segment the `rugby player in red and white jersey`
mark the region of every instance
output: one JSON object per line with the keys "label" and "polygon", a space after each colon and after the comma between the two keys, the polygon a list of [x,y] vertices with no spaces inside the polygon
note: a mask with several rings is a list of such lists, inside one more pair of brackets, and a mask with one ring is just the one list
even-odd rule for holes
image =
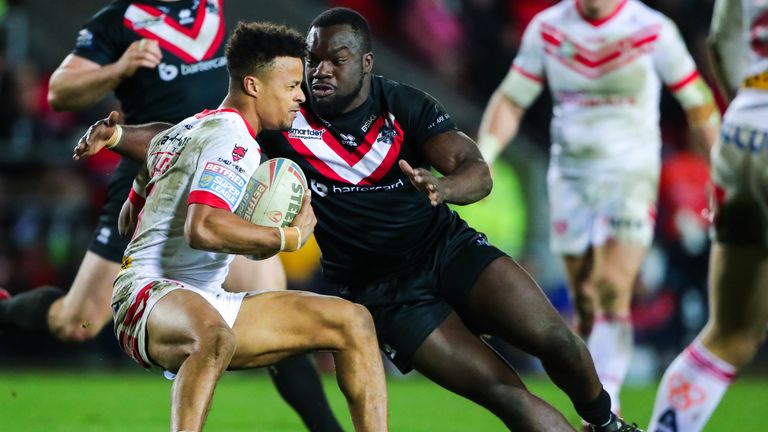
{"label": "rugby player in red and white jersey", "polygon": [[516,134],[525,111],[547,85],[553,97],[552,143],[548,182],[551,224],[550,245],[553,252],[563,257],[576,313],[578,331],[586,338],[602,383],[611,395],[615,412],[619,411],[619,392],[630,362],[633,343],[632,327],[629,315],[632,287],[652,237],[660,162],[659,102],[661,83],[665,84],[685,109],[693,138],[706,152],[714,141],[719,123],[719,115],[708,87],[699,76],[697,69],[675,25],[667,18],[636,0],[566,0],[538,14],[526,29],[521,46],[509,73],[489,101],[479,131],[479,146],[487,162],[491,163]]}
{"label": "rugby player in red and white jersey", "polygon": [[[305,97],[301,89],[305,43],[300,34],[283,26],[259,23],[241,24],[234,30],[225,49],[230,79],[229,92],[218,109],[191,116],[152,139],[146,161],[135,179],[127,206],[121,214],[121,231],[135,233],[125,252],[121,270],[114,283],[112,306],[116,334],[123,350],[143,367],[176,373],[172,394],[171,431],[200,431],[204,423],[217,380],[225,370],[267,366],[297,353],[325,349],[334,353],[340,387],[346,397],[356,431],[387,431],[387,405],[384,373],[371,316],[364,308],[339,298],[292,291],[255,291],[231,294],[222,287],[235,254],[269,257],[282,250],[297,251],[312,234],[316,222],[308,194],[291,228],[273,228],[254,225],[232,213],[243,198],[248,180],[259,164],[262,152],[255,136],[264,129],[289,129]],[[117,126],[115,136],[118,141],[122,129]]]}
{"label": "rugby player in red and white jersey", "polygon": [[[419,89],[374,74],[370,31],[365,18],[349,8],[332,8],[315,17],[307,34],[308,56],[305,68],[310,97],[289,131],[260,133],[259,141],[270,156],[290,157],[302,167],[313,189],[313,207],[319,219],[315,234],[321,250],[324,276],[338,288],[340,295],[364,306],[372,313],[380,347],[401,371],[417,370],[438,384],[488,409],[511,429],[533,431],[573,431],[565,416],[528,391],[517,373],[482,340],[481,334],[494,334],[538,357],[551,378],[569,397],[579,415],[597,432],[639,431],[610,412],[610,395],[602,388],[584,342],[569,329],[536,284],[522,268],[461,219],[445,203],[469,204],[487,195],[491,186],[489,170],[472,139],[460,132],[440,103]],[[112,130],[109,121],[94,125],[75,150],[77,156],[90,155],[103,147]],[[139,128],[126,128],[123,138],[113,150],[142,160],[147,150]],[[432,166],[445,175],[437,179],[430,171]]]}
{"label": "rugby player in red and white jersey", "polygon": [[710,315],[707,324],[697,337],[672,363],[665,372],[657,394],[649,430],[662,432],[683,431],[697,432],[702,430],[738,372],[753,359],[764,339],[768,317],[768,124],[768,3],[754,0],[717,0],[711,26],[710,47],[717,77],[724,96],[731,101],[725,114],[721,134],[711,154],[713,193],[713,242],[710,259]]}

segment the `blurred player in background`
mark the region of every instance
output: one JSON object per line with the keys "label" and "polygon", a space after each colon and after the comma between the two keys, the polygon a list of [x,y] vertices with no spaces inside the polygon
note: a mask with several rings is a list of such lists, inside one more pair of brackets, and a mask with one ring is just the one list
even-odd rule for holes
{"label": "blurred player in background", "polygon": [[749,0],[716,0],[711,29],[711,52],[717,77],[724,96],[731,102],[725,115],[720,137],[713,150],[711,159],[713,188],[713,242],[710,259],[710,314],[708,322],[698,336],[668,367],[659,386],[649,430],[663,432],[697,432],[702,430],[738,371],[752,360],[764,339],[768,320],[768,151],[768,4]]}
{"label": "blurred player in background", "polygon": [[[290,132],[263,132],[258,140],[269,157],[288,157],[298,162],[308,177],[313,193],[313,206],[318,218],[316,237],[321,249],[324,276],[337,286],[343,297],[366,306],[373,315],[381,348],[403,373],[415,369],[447,389],[469,399],[491,411],[512,430],[555,431],[573,430],[565,418],[550,405],[529,392],[515,371],[483,341],[479,334],[492,334],[540,358],[550,377],[570,398],[580,416],[593,425],[595,431],[636,431],[610,412],[610,396],[602,388],[585,344],[568,328],[537,285],[523,269],[450,210],[445,203],[468,204],[485,197],[491,189],[490,173],[474,142],[458,130],[445,109],[429,95],[417,89],[372,74],[373,60],[370,31],[366,20],[351,9],[337,8],[324,12],[312,21],[307,38],[306,84],[310,92],[310,103],[303,106]],[[113,132],[108,122],[97,124],[75,150],[78,155],[96,152]],[[147,147],[128,128],[115,149],[142,159]],[[431,165],[446,176],[438,179],[430,173]]]}
{"label": "blurred player in background", "polygon": [[171,431],[201,431],[218,379],[224,370],[262,367],[289,356],[312,350],[330,350],[335,356],[339,386],[347,399],[356,431],[387,431],[387,405],[384,372],[371,315],[363,308],[338,298],[293,291],[262,290],[237,293],[226,292],[222,287],[234,254],[272,256],[281,251],[297,251],[309,239],[316,223],[308,192],[301,208],[289,228],[262,227],[244,220],[232,212],[245,197],[247,182],[261,162],[261,151],[255,136],[263,129],[289,130],[305,97],[301,87],[305,46],[303,36],[288,27],[266,23],[238,24],[225,48],[230,78],[229,92],[218,109],[191,116],[152,139],[149,155],[134,181],[122,220],[136,221],[135,227],[121,223],[121,231],[135,232],[125,252],[122,268],[115,282],[112,303],[116,334],[123,350],[145,369],[158,367],[176,374],[172,391]]}
{"label": "blurred player in background", "polygon": [[551,225],[551,250],[563,257],[577,317],[576,329],[586,338],[601,380],[611,395],[614,412],[619,411],[619,392],[629,366],[633,345],[633,333],[629,315],[632,287],[652,237],[660,160],[659,102],[661,81],[668,87],[686,111],[693,140],[706,152],[716,137],[719,118],[710,90],[701,78],[675,25],[667,18],[636,0],[566,0],[537,15],[526,29],[521,46],[509,73],[490,99],[480,127],[478,143],[486,161],[491,163],[516,134],[524,113],[546,84],[553,95],[554,105],[551,133],[552,143],[548,183]]}
{"label": "blurred player in background", "polygon": [[[223,42],[226,32],[222,0],[180,0],[176,1],[115,1],[96,13],[79,33],[73,52],[66,57],[50,78],[49,103],[57,110],[80,110],[99,101],[113,91],[120,102],[127,124],[139,124],[151,121],[177,122],[205,108],[217,106],[227,92],[227,76]],[[109,303],[112,287],[128,239],[117,234],[118,215],[139,167],[138,162],[122,159],[109,185],[97,228],[74,281],[67,293],[55,287],[39,288],[0,303],[0,328],[39,332],[49,332],[61,341],[80,342],[96,337],[111,317]],[[270,374],[283,398],[290,403],[312,431],[341,431],[329,407],[313,364],[308,356],[299,356],[270,368]],[[284,271],[277,256],[257,263],[238,256],[224,286],[234,292],[258,289],[285,289],[286,283]]]}

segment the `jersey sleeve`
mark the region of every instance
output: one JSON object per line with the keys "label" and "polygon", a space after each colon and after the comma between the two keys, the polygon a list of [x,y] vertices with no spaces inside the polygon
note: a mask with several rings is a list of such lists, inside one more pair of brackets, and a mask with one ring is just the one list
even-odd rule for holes
{"label": "jersey sleeve", "polygon": [[407,131],[409,141],[418,146],[422,145],[435,136],[446,131],[457,130],[457,127],[448,112],[437,100],[427,93],[412,87],[406,87],[408,92],[407,99],[408,112],[407,121],[408,127]]}
{"label": "jersey sleeve", "polygon": [[535,100],[542,90],[544,82],[544,46],[543,42],[544,32],[539,19],[534,18],[525,30],[519,50],[508,73],[499,87],[508,98],[521,107],[526,108]]}
{"label": "jersey sleeve", "polygon": [[128,198],[131,203],[136,207],[140,209],[143,208],[145,202],[148,194],[148,185],[150,178],[146,162],[141,167],[134,180]]}
{"label": "jersey sleeve", "polygon": [[249,179],[260,163],[261,153],[260,147],[256,141],[249,136],[241,134],[234,137],[230,134],[222,133],[212,133],[208,139],[198,160],[187,204],[203,204],[216,208],[232,211],[236,208],[242,199]]}
{"label": "jersey sleeve", "polygon": [[676,26],[670,19],[664,17],[660,29],[657,44],[654,50],[653,58],[655,68],[661,79],[673,93],[680,91],[688,85],[696,80],[699,76],[695,63],[687,49],[685,43]]}
{"label": "jersey sleeve", "polygon": [[85,58],[101,65],[112,63],[118,60],[128,46],[128,42],[122,39],[124,34],[121,9],[108,6],[97,13],[79,31],[72,54]]}

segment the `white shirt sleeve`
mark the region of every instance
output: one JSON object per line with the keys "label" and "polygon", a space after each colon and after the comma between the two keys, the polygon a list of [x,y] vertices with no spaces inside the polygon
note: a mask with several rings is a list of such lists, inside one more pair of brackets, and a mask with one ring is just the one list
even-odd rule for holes
{"label": "white shirt sleeve", "polygon": [[242,199],[249,179],[258,166],[261,158],[261,151],[259,145],[251,136],[240,133],[232,135],[232,130],[221,130],[211,132],[199,158],[190,191],[188,204],[196,203],[208,205],[212,207],[233,211]]}
{"label": "white shirt sleeve", "polygon": [[687,49],[684,41],[674,23],[669,19],[664,17],[662,23],[658,40],[655,47],[653,56],[655,68],[661,79],[669,88],[672,92],[676,92],[695,80],[698,76],[696,65]]}
{"label": "white shirt sleeve", "polygon": [[500,87],[506,96],[516,104],[524,108],[528,107],[540,93],[543,87],[544,79],[544,48],[539,17],[537,15],[529,24],[525,30],[520,48],[514,60],[510,70]]}

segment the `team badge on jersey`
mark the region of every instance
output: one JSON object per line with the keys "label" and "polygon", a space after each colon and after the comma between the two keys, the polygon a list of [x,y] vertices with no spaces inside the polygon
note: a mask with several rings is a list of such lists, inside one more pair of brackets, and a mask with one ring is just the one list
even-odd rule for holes
{"label": "team badge on jersey", "polygon": [[232,152],[232,157],[234,162],[237,162],[244,158],[247,152],[247,149],[241,146],[235,145],[235,146]]}

